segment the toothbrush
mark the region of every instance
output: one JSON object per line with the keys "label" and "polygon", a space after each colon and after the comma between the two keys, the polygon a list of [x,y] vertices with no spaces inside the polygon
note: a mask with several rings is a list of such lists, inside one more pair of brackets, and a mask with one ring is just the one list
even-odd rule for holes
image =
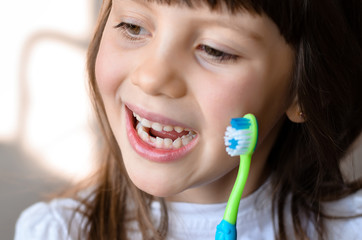
{"label": "toothbrush", "polygon": [[257,142],[258,131],[257,120],[253,114],[247,114],[240,118],[235,118],[231,119],[231,126],[228,126],[224,137],[227,153],[231,156],[236,156],[240,155],[240,160],[239,171],[225,210],[223,219],[217,227],[215,238],[215,240],[236,240],[236,223],[239,204],[249,172],[251,159],[253,153]]}

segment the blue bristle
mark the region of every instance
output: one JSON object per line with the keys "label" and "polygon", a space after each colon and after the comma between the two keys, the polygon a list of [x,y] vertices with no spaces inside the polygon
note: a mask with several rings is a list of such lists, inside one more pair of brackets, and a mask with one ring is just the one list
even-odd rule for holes
{"label": "blue bristle", "polygon": [[233,138],[234,139],[230,139],[229,141],[230,145],[229,148],[233,149],[237,149],[236,148],[238,145],[238,140],[237,140]]}
{"label": "blue bristle", "polygon": [[249,128],[251,124],[249,119],[245,118],[235,118],[231,119],[231,125],[234,129],[238,130],[247,129]]}

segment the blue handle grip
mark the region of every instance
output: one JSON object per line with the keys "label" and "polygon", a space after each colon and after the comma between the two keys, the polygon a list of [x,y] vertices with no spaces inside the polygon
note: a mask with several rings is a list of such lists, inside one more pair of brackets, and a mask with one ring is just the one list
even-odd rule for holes
{"label": "blue handle grip", "polygon": [[224,220],[223,219],[217,227],[215,238],[215,240],[236,240],[236,226]]}

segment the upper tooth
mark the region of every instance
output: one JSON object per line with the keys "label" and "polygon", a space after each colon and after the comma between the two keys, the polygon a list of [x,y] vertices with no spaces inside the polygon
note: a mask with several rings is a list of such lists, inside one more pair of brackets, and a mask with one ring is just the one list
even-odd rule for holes
{"label": "upper tooth", "polygon": [[152,122],[146,119],[139,116],[138,114],[134,113],[133,114],[135,117],[143,127],[150,128],[151,128],[157,131],[165,131],[170,132],[174,130],[178,133],[180,133],[184,131],[192,131],[189,129],[184,129],[183,127],[177,126],[174,127],[169,125],[163,125],[159,123],[155,122]]}
{"label": "upper tooth", "polygon": [[164,131],[168,131],[169,132],[173,130],[173,127],[168,125],[166,126],[164,126],[163,129]]}
{"label": "upper tooth", "polygon": [[156,122],[152,123],[152,127],[151,125],[152,129],[153,129],[157,131],[162,131],[163,128],[161,124],[159,123],[154,123]]}
{"label": "upper tooth", "polygon": [[143,118],[141,121],[141,124],[145,127],[150,128],[151,126],[151,122],[148,120]]}
{"label": "upper tooth", "polygon": [[174,127],[174,128],[177,133],[181,133],[184,129],[184,128],[178,126]]}

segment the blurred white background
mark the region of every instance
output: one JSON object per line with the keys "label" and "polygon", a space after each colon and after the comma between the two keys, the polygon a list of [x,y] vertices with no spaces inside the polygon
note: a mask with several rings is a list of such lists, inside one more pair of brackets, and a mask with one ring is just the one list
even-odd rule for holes
{"label": "blurred white background", "polygon": [[2,1],[0,9],[0,27],[1,31],[0,46],[0,224],[0,240],[13,239],[15,221],[23,209],[35,202],[43,199],[44,195],[58,190],[82,178],[92,171],[95,142],[93,135],[94,120],[91,113],[91,108],[87,93],[85,62],[86,49],[94,27],[101,0],[15,0],[13,1]]}
{"label": "blurred white background", "polygon": [[[2,2],[0,10],[0,28],[1,32],[0,45],[0,234],[0,240],[13,239],[15,221],[23,209],[44,198],[44,194],[53,192],[82,178],[92,171],[94,160],[92,156],[95,152],[94,123],[87,94],[85,63],[86,49],[94,27],[101,0],[16,0]],[[356,144],[356,150],[351,156],[355,160],[352,169],[350,163],[343,165],[349,176],[358,176],[362,171],[361,157],[362,153],[360,144]],[[354,168],[355,172],[350,171]]]}

